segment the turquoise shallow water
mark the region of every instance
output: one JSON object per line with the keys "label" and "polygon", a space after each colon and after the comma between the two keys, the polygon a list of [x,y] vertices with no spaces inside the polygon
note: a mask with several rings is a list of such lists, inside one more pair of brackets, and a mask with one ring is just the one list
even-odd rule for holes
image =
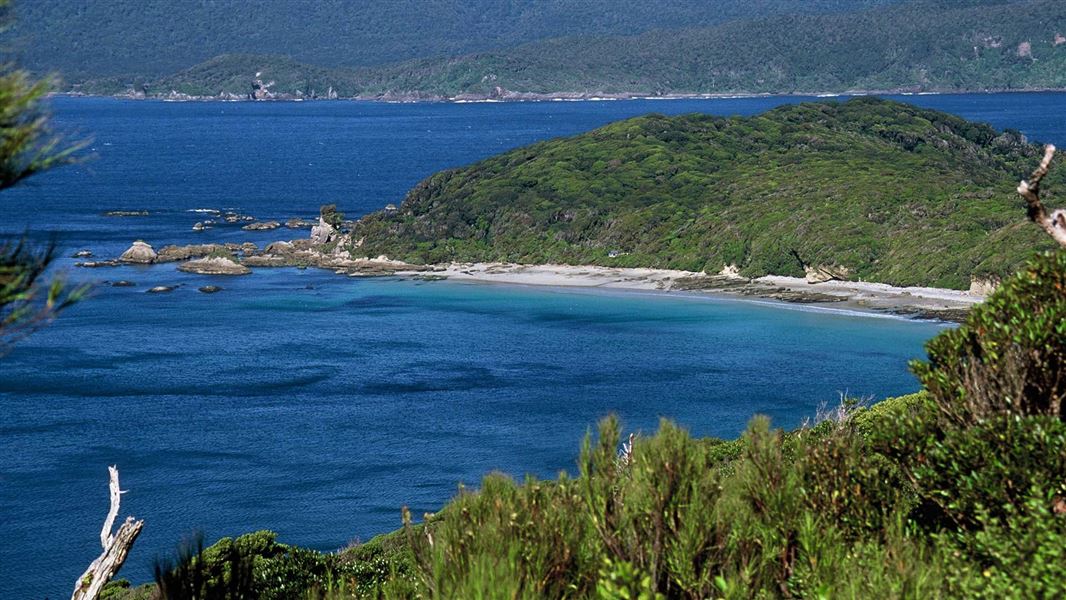
{"label": "turquoise shallow water", "polygon": [[[248,277],[214,280],[181,273],[167,266],[71,272],[72,278],[131,279],[137,288],[99,287],[93,297],[0,359],[0,575],[11,598],[65,597],[76,576],[98,551],[98,532],[107,504],[105,466],[118,463],[126,490],[123,509],[148,523],[123,574],[137,581],[148,579],[152,557],[169,550],[183,534],[201,528],[209,540],[261,528],[276,529],[284,541],[328,550],[396,528],[404,503],[417,514],[440,507],[461,483],[474,484],[491,469],[549,477],[573,466],[582,435],[604,415],[616,411],[629,429],[651,431],[662,417],[674,419],[698,435],[735,436],[754,413],[768,414],[781,427],[795,427],[844,391],[881,398],[918,389],[905,365],[943,325],[736,300],[621,292],[385,279],[357,280],[313,270],[261,270]],[[60,123],[96,134],[97,159],[85,165],[61,170],[5,195],[3,231],[58,230],[67,249],[88,247],[102,255],[115,254],[139,236],[157,244],[191,240],[192,208],[233,206],[270,219],[313,213],[322,201],[335,201],[353,215],[399,200],[407,187],[433,170],[466,162],[531,140],[571,133],[644,111],[754,113],[783,99],[733,101],[495,105],[242,104],[238,105],[60,101]],[[965,115],[968,110],[1052,141],[1065,142],[1064,95],[930,97]],[[268,241],[280,235],[218,229],[203,241]],[[148,208],[153,216],[140,219],[106,219],[101,210]],[[155,284],[182,285],[170,295],[144,294]],[[210,297],[195,290],[209,281],[227,289]]]}

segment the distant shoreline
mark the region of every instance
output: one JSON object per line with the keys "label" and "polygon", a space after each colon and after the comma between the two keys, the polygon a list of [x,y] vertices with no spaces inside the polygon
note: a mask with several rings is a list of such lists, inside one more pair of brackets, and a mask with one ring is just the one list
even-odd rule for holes
{"label": "distant shoreline", "polygon": [[286,96],[282,97],[253,99],[230,93],[210,96],[199,96],[173,92],[169,95],[148,95],[132,93],[108,94],[96,94],[68,91],[50,93],[51,97],[78,98],[107,98],[125,100],[168,102],[223,102],[227,103],[324,102],[369,102],[391,104],[443,103],[450,104],[485,104],[534,102],[602,102],[636,100],[662,101],[679,100],[706,100],[772,98],[791,98],[795,97],[829,99],[844,97],[879,96],[915,96],[1021,94],[1050,93],[1066,93],[1066,88],[1032,88],[1034,89],[919,91],[905,89],[885,90],[850,90],[841,92],[735,93],[682,93],[658,95],[649,95],[645,93],[607,93],[559,92],[548,93],[512,92],[499,96],[488,94],[461,94],[454,96],[431,95],[414,92],[399,94],[326,98],[320,97],[310,98]]}

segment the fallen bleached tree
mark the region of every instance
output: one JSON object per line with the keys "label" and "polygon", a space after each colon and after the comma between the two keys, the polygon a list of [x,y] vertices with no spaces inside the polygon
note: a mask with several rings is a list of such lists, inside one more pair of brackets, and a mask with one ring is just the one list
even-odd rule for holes
{"label": "fallen bleached tree", "polygon": [[113,524],[119,512],[122,490],[120,490],[117,466],[110,466],[110,508],[101,531],[100,538],[103,551],[89,566],[76,583],[71,600],[96,600],[104,586],[121,568],[132,546],[144,526],[143,520],[135,520],[132,516],[128,517],[112,536]]}
{"label": "fallen bleached tree", "polygon": [[1028,205],[1028,215],[1031,220],[1042,228],[1061,246],[1066,247],[1066,209],[1060,209],[1049,212],[1043,205],[1040,198],[1040,187],[1041,181],[1048,171],[1056,150],[1055,146],[1049,144],[1045,149],[1045,154],[1040,164],[1027,181],[1023,180],[1017,189],[1019,193],[1024,197]]}

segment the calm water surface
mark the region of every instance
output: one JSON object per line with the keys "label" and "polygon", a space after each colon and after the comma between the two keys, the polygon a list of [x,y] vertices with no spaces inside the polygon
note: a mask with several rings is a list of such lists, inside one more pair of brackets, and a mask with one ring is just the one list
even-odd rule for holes
{"label": "calm water surface", "polygon": [[[170,550],[183,534],[201,528],[209,540],[262,528],[278,530],[282,541],[328,550],[396,528],[404,503],[417,514],[440,507],[462,481],[474,485],[489,470],[549,477],[573,466],[581,436],[602,416],[616,411],[629,429],[652,431],[661,417],[673,418],[698,435],[735,436],[754,412],[770,415],[779,426],[794,427],[843,392],[884,397],[918,389],[906,366],[941,325],[732,300],[387,279],[353,280],[318,271],[261,270],[245,278],[217,280],[184,274],[168,266],[69,271],[72,279],[133,280],[137,288],[99,287],[93,297],[0,360],[0,575],[11,598],[64,598],[79,573],[98,552],[98,531],[107,506],[106,465],[119,464],[126,493],[122,508],[147,522],[122,575],[140,582],[149,578],[152,557]],[[754,114],[797,97],[735,100],[393,105],[364,103],[184,104],[88,99],[56,99],[57,120],[64,129],[92,136],[93,160],[47,174],[3,195],[3,233],[57,231],[66,250],[88,248],[107,258],[140,237],[154,244],[251,240],[262,244],[291,234],[221,228],[193,235],[198,208],[235,208],[262,218],[311,217],[328,201],[354,216],[400,201],[409,187],[436,170],[458,166],[531,141],[581,132],[618,119],[648,113]],[[1025,132],[1034,138],[1066,144],[1066,96],[1058,94],[911,96],[909,101]],[[107,218],[102,211],[149,209],[149,218]],[[143,293],[156,284],[182,285],[169,296]],[[227,289],[210,297],[195,290],[209,281]]]}

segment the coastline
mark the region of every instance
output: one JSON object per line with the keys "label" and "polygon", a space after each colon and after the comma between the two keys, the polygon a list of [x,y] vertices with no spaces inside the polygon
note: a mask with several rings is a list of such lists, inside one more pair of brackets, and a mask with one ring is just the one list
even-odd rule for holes
{"label": "coastline", "polygon": [[[556,287],[597,288],[766,299],[790,303],[890,314],[914,318],[958,322],[964,319],[970,308],[984,300],[984,296],[960,290],[922,287],[897,287],[880,283],[841,281],[809,283],[803,278],[770,275],[754,279],[665,269],[559,265],[524,265],[501,263],[453,263],[432,266],[429,277],[468,282]],[[395,272],[397,276],[427,277],[426,271],[401,271]]]}
{"label": "coastline", "polygon": [[501,95],[490,93],[465,93],[452,96],[416,92],[335,97],[307,97],[288,95],[255,99],[233,93],[222,93],[210,96],[193,95],[172,91],[168,94],[151,94],[126,92],[109,94],[99,94],[74,91],[53,92],[48,96],[70,98],[102,98],[165,102],[334,102],[373,102],[389,104],[430,103],[468,104],[483,103],[544,102],[594,102],[640,100],[706,100],[793,97],[808,97],[824,99],[869,96],[910,96],[991,94],[1066,93],[1066,88],[947,90],[915,90],[910,87],[886,90],[856,90],[834,91],[787,92],[672,93],[659,95],[633,92],[608,93],[564,92],[541,93],[508,91]]}

